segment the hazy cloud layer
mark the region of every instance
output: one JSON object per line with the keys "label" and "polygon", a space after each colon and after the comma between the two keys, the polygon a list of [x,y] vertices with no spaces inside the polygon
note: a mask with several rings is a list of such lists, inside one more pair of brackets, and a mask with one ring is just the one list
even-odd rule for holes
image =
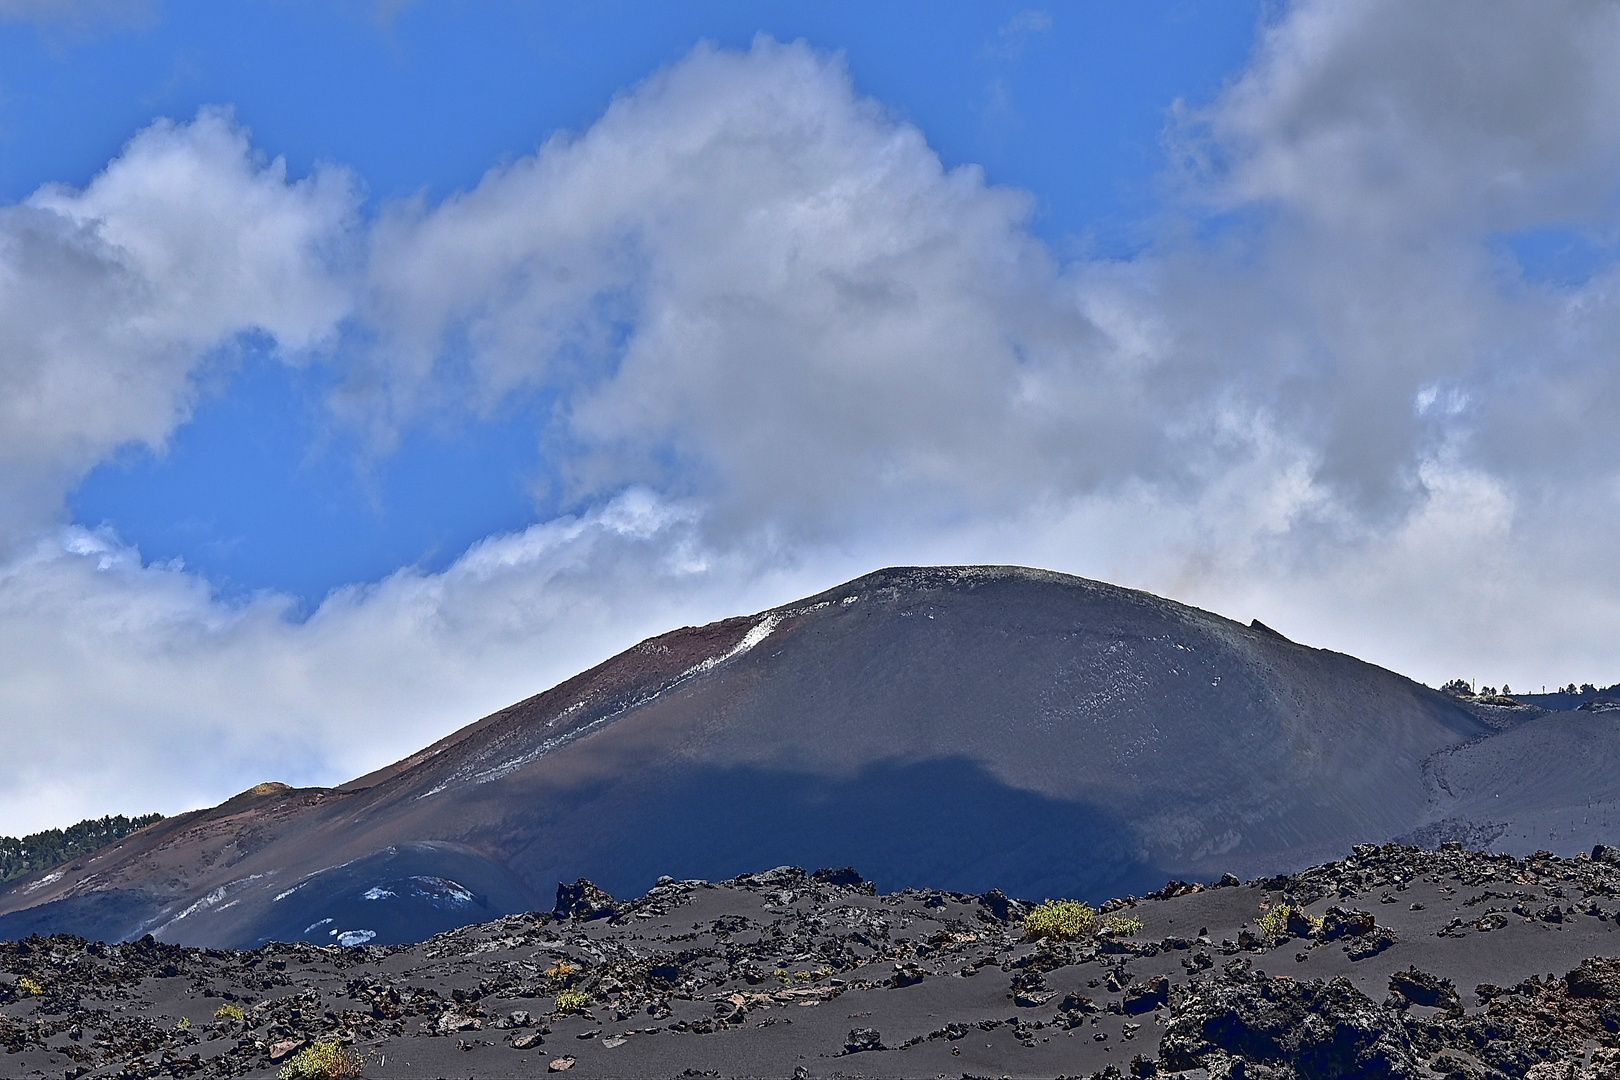
{"label": "hazy cloud layer", "polygon": [[[208,801],[263,777],[336,780],[403,754],[459,723],[556,681],[647,633],[784,600],[887,562],[1029,562],[1155,590],[1437,681],[1456,673],[1518,685],[1620,677],[1620,629],[1617,270],[1611,262],[1577,285],[1529,280],[1511,256],[1517,235],[1552,228],[1608,242],[1620,221],[1615,8],[1584,4],[1509,5],[1299,4],[1264,29],[1251,64],[1216,102],[1179,109],[1166,136],[1177,194],[1155,248],[1131,262],[1062,264],[1024,229],[1031,202],[969,168],[945,171],[920,132],[855,94],[835,57],[764,40],[742,55],[703,48],[618,99],[589,131],[553,140],[444,203],[391,205],[363,224],[351,181],[334,171],[294,185],[220,114],[147,130],[84,192],[49,190],[0,213],[0,456],[16,554],[0,573],[0,705],[42,750],[0,763],[0,821],[30,827],[87,812]],[[480,544],[442,575],[413,572],[339,592],[301,625],[273,598],[227,607],[182,568],[145,566],[114,538],[46,525],[77,476],[124,441],[160,443],[187,414],[194,374],[214,349],[249,330],[270,335],[292,360],[351,364],[334,415],[387,439],[443,408],[483,408],[539,387],[562,403],[544,439],[578,514]],[[345,326],[372,344],[323,352]],[[190,788],[173,787],[170,765],[183,759]]]}

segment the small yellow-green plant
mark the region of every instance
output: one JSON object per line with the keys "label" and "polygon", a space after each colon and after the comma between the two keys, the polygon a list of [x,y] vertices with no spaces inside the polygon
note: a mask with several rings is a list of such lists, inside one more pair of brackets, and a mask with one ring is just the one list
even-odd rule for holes
{"label": "small yellow-green plant", "polygon": [[177,1028],[181,1030],[188,1030],[192,1025],[191,1020],[187,1017],[182,1016],[177,1023]]}
{"label": "small yellow-green plant", "polygon": [[245,1022],[246,1016],[246,1009],[238,1003],[226,1003],[216,1010],[213,1018],[218,1021],[231,1020],[229,1021]]}
{"label": "small yellow-green plant", "polygon": [[591,996],[581,991],[569,989],[559,992],[555,998],[555,1006],[557,1011],[565,1014],[585,1011],[591,1003]]}
{"label": "small yellow-green plant", "polygon": [[1029,939],[1050,938],[1061,940],[1077,938],[1095,929],[1098,917],[1095,909],[1083,902],[1072,900],[1047,900],[1032,910],[1024,919],[1022,925],[1025,936]]}
{"label": "small yellow-green plant", "polygon": [[1295,910],[1290,904],[1281,903],[1263,912],[1256,920],[1256,926],[1266,938],[1278,938],[1286,935],[1290,916]]}
{"label": "small yellow-green plant", "polygon": [[299,1051],[284,1064],[278,1074],[279,1080],[335,1080],[339,1078],[360,1077],[364,1059],[335,1040],[329,1040],[316,1043]]}
{"label": "small yellow-green plant", "polygon": [[1302,918],[1309,928],[1308,932],[1313,936],[1320,930],[1323,923],[1323,917],[1310,914],[1288,903],[1282,903],[1263,911],[1255,921],[1257,927],[1266,938],[1283,938],[1289,935],[1289,924],[1297,918]]}
{"label": "small yellow-green plant", "polygon": [[1135,916],[1123,914],[1114,914],[1103,917],[1102,926],[1117,937],[1127,937],[1132,936],[1140,932],[1144,925],[1142,920]]}
{"label": "small yellow-green plant", "polygon": [[43,985],[31,976],[24,975],[16,982],[16,989],[22,996],[42,996],[45,992]]}
{"label": "small yellow-green plant", "polygon": [[559,960],[550,967],[546,969],[544,974],[553,984],[565,987],[570,986],[578,979],[579,967],[564,960]]}
{"label": "small yellow-green plant", "polygon": [[808,970],[799,970],[793,972],[792,976],[794,980],[803,981],[812,981],[816,976],[815,972]]}

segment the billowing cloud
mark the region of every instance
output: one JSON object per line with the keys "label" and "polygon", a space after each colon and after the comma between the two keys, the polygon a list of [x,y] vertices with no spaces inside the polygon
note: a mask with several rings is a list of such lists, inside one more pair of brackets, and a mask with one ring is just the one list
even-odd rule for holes
{"label": "billowing cloud", "polygon": [[1093,327],[1048,252],[1023,229],[1029,198],[987,185],[975,167],[946,172],[919,132],[856,95],[839,60],[808,48],[763,41],[741,55],[704,47],[618,102],[583,136],[556,138],[535,155],[490,175],[474,190],[434,208],[399,208],[374,233],[372,318],[385,338],[378,353],[392,408],[441,395],[470,373],[478,393],[495,397],[525,385],[563,389],[568,423],[558,434],[576,496],[588,498],[635,482],[708,500],[717,521],[735,532],[763,527],[822,537],[879,519],[1008,510],[1036,494],[1083,488],[1153,449],[1158,425],[1143,420],[1160,406],[1131,399],[1138,384],[1115,369],[1116,351]]}
{"label": "billowing cloud", "polygon": [[162,121],[142,132],[83,191],[46,186],[22,204],[0,209],[0,546],[53,523],[64,495],[83,473],[120,445],[137,442],[158,448],[190,411],[193,375],[214,351],[250,330],[268,334],[288,350],[307,349],[332,332],[349,303],[329,264],[339,251],[356,202],[346,175],[328,170],[288,184],[283,161],[261,161],[227,114],[209,111],[185,126]]}
{"label": "billowing cloud", "polygon": [[[286,778],[334,780],[399,756],[462,721],[549,684],[651,631],[774,603],[888,562],[1028,562],[1156,590],[1437,681],[1458,673],[1521,686],[1620,675],[1620,569],[1611,540],[1620,525],[1620,335],[1613,264],[1572,285],[1527,278],[1511,256],[1516,234],[1546,227],[1613,235],[1620,168],[1613,8],[1579,4],[1475,6],[1297,3],[1264,28],[1252,61],[1215,101],[1180,110],[1169,134],[1179,186],[1157,245],[1131,261],[1062,264],[1026,229],[1029,197],[941,165],[920,132],[857,94],[837,57],[763,40],[741,54],[705,47],[621,97],[585,132],[561,136],[444,202],[384,205],[365,222],[341,173],[292,183],[219,114],[148,130],[84,192],[45,191],[0,218],[0,382],[35,391],[0,440],[31,546],[0,573],[0,707],[55,753],[0,762],[0,816],[38,825],[80,812],[212,799],[281,769]],[[337,592],[301,623],[274,596],[230,606],[180,567],[148,566],[111,536],[40,525],[72,478],[123,441],[159,444],[185,416],[196,365],[240,332],[260,330],[293,356],[353,324],[362,332],[321,361],[346,366],[336,414],[387,436],[446,407],[482,409],[536,390],[558,405],[541,437],[574,514],[478,545],[442,575],[409,571]],[[118,806],[69,791],[68,777],[123,777]],[[203,747],[210,755],[180,789],[149,780]]]}
{"label": "billowing cloud", "polygon": [[1572,0],[1501,3],[1485,14],[1463,0],[1415,5],[1386,0],[1328,3],[1315,1],[1295,5],[1263,33],[1250,68],[1200,118],[1208,125],[1207,161],[1220,180],[1207,194],[1231,207],[1258,203],[1282,208],[1289,215],[1383,240],[1402,233],[1410,244],[1447,233],[1509,229],[1613,215],[1614,177],[1620,165],[1620,131],[1612,121],[1620,101],[1620,82],[1610,61],[1620,40],[1620,11],[1611,5]]}

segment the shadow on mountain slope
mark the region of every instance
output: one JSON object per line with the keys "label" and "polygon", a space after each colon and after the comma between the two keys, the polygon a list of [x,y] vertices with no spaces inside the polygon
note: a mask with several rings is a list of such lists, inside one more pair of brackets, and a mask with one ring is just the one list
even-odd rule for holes
{"label": "shadow on mountain slope", "polygon": [[658,876],[718,879],[745,865],[856,866],[885,891],[927,885],[971,893],[999,887],[1019,897],[1078,896],[1096,900],[1162,886],[1167,872],[1151,864],[1134,828],[1120,816],[1095,804],[1053,798],[1004,785],[974,761],[951,759],[916,763],[880,762],[844,779],[759,768],[696,769],[665,777],[628,800],[614,787],[581,798],[569,815],[513,860],[527,867],[530,881],[587,877],[618,894],[640,892]]}

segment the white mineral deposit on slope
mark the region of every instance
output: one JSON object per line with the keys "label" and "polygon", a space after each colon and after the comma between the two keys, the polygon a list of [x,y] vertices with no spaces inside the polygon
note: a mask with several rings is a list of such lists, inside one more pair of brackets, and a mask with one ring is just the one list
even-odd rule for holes
{"label": "white mineral deposit on slope", "polygon": [[26,886],[21,890],[25,893],[31,893],[36,890],[52,884],[61,879],[64,873],[63,871],[56,871]]}
{"label": "white mineral deposit on slope", "polygon": [[[291,896],[322,875],[337,870],[343,869],[361,860],[357,858],[342,863],[324,867],[307,874],[290,888],[280,893],[273,898],[272,902],[278,902]],[[397,850],[391,845],[382,850],[381,854],[391,855]]]}
{"label": "white mineral deposit on slope", "polygon": [[[544,740],[535,747],[486,769],[474,770],[471,761],[417,798],[424,799],[440,793],[457,783],[485,784],[502,778],[563,746],[610,724],[624,715],[648,704],[669,691],[748,652],[766,639],[784,618],[800,612],[768,612],[730,649],[721,655],[707,658],[690,667],[651,693],[635,700],[581,727]],[[505,735],[476,760],[486,760],[504,743],[516,736],[513,732]],[[575,703],[560,713],[558,718],[584,705],[584,701]]]}
{"label": "white mineral deposit on slope", "polygon": [[181,921],[201,910],[205,910],[220,904],[230,894],[256,881],[264,878],[266,874],[255,874],[247,877],[228,882],[210,891],[153,931],[154,934],[160,933],[176,923]]}
{"label": "white mineral deposit on slope", "polygon": [[464,886],[450,879],[433,876],[414,876],[410,880],[418,885],[419,891],[430,895],[435,899],[444,899],[458,906],[463,906],[473,902],[474,894]]}
{"label": "white mineral deposit on slope", "polygon": [[694,676],[710,670],[747,652],[765,640],[782,621],[783,615],[774,612],[768,614],[752,627],[733,648],[721,656],[708,658],[686,670],[670,685],[676,685]]}

